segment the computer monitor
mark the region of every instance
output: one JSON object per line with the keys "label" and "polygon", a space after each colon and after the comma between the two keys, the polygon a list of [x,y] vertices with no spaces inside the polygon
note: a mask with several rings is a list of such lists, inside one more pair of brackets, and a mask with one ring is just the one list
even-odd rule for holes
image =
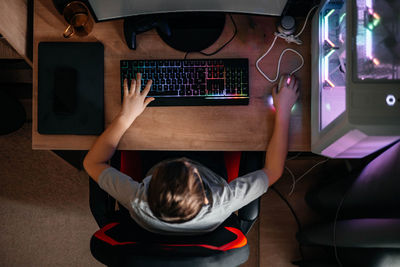
{"label": "computer monitor", "polygon": [[287,0],[210,0],[133,0],[87,0],[94,12],[97,21],[102,21],[138,15],[157,14],[163,13],[184,12],[218,12],[239,13],[265,15],[280,16],[286,4]]}

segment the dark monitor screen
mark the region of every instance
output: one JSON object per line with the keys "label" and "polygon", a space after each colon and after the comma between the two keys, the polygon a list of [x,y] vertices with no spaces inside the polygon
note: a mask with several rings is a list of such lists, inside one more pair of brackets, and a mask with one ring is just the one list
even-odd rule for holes
{"label": "dark monitor screen", "polygon": [[101,21],[139,15],[178,12],[220,12],[239,13],[280,16],[286,4],[287,0],[202,0],[120,0],[87,0],[92,8],[98,21]]}

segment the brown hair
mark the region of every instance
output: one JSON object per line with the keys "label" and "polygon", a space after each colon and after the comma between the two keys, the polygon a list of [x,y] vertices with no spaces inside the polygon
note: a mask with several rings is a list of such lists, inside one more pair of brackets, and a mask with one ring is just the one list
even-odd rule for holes
{"label": "brown hair", "polygon": [[196,216],[200,210],[204,202],[205,196],[204,187],[201,179],[196,169],[184,158],[161,162],[154,170],[152,176],[147,193],[149,207],[155,216],[160,220],[171,223],[180,223],[188,221]]}

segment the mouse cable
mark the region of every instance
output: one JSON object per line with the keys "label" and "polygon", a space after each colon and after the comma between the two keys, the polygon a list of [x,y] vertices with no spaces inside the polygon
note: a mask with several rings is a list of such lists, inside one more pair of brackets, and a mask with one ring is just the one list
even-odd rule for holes
{"label": "mouse cable", "polygon": [[[287,205],[295,220],[298,227],[298,228],[299,233],[302,229],[302,226],[298,217],[296,213],[291,205],[287,199],[277,190],[275,186],[271,186],[270,188],[277,194],[282,201]],[[305,260],[303,251],[302,246],[299,241],[299,250],[301,257],[303,261]]]}
{"label": "mouse cable", "polygon": [[234,27],[234,32],[232,36],[228,41],[215,51],[211,53],[207,53],[200,51],[186,52],[184,59],[186,59],[189,53],[199,53],[205,56],[211,56],[216,54],[222,50],[224,48],[236,37],[237,33],[237,27],[235,22],[231,14],[229,14],[231,20]]}
{"label": "mouse cable", "polygon": [[291,52],[294,53],[300,57],[301,61],[301,63],[297,68],[290,72],[290,76],[291,75],[299,70],[303,67],[304,63],[304,59],[302,55],[297,51],[293,49],[289,48],[284,49],[281,53],[278,62],[277,70],[275,78],[271,79],[263,72],[259,66],[260,61],[267,55],[268,55],[271,50],[274,46],[277,39],[278,38],[284,39],[286,42],[291,43],[295,43],[301,46],[302,42],[299,38],[299,37],[303,32],[307,23],[309,17],[311,13],[314,9],[318,7],[318,5],[316,5],[309,10],[302,28],[296,35],[287,35],[283,33],[274,32],[275,36],[270,46],[267,50],[256,62],[256,66],[257,70],[261,73],[263,77],[272,83],[277,81],[279,74],[280,70],[280,66],[283,55],[287,52]]}

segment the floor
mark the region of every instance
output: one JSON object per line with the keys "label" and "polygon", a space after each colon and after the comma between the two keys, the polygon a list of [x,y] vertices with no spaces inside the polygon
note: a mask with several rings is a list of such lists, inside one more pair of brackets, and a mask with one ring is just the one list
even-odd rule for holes
{"label": "floor", "polygon": [[[20,130],[0,137],[0,244],[0,266],[102,266],[90,255],[89,244],[90,237],[97,227],[89,211],[88,198],[88,176],[84,171],[80,171],[50,151],[32,151],[31,146],[31,123],[26,123]],[[242,266],[276,266],[285,267],[293,266],[291,262],[300,259],[298,244],[295,238],[298,227],[287,205],[273,190],[269,189],[262,198],[261,215],[248,236],[251,252],[249,260]],[[293,193],[289,196],[292,184],[292,179],[287,170],[275,186],[293,207],[303,225],[318,221],[318,216],[308,209],[304,201],[304,193],[317,182],[332,176],[330,170],[343,168],[344,164],[339,160],[330,160],[317,166],[297,183]],[[296,178],[314,165],[325,159],[308,153],[299,154],[291,153],[289,157],[297,157],[286,162]]]}

